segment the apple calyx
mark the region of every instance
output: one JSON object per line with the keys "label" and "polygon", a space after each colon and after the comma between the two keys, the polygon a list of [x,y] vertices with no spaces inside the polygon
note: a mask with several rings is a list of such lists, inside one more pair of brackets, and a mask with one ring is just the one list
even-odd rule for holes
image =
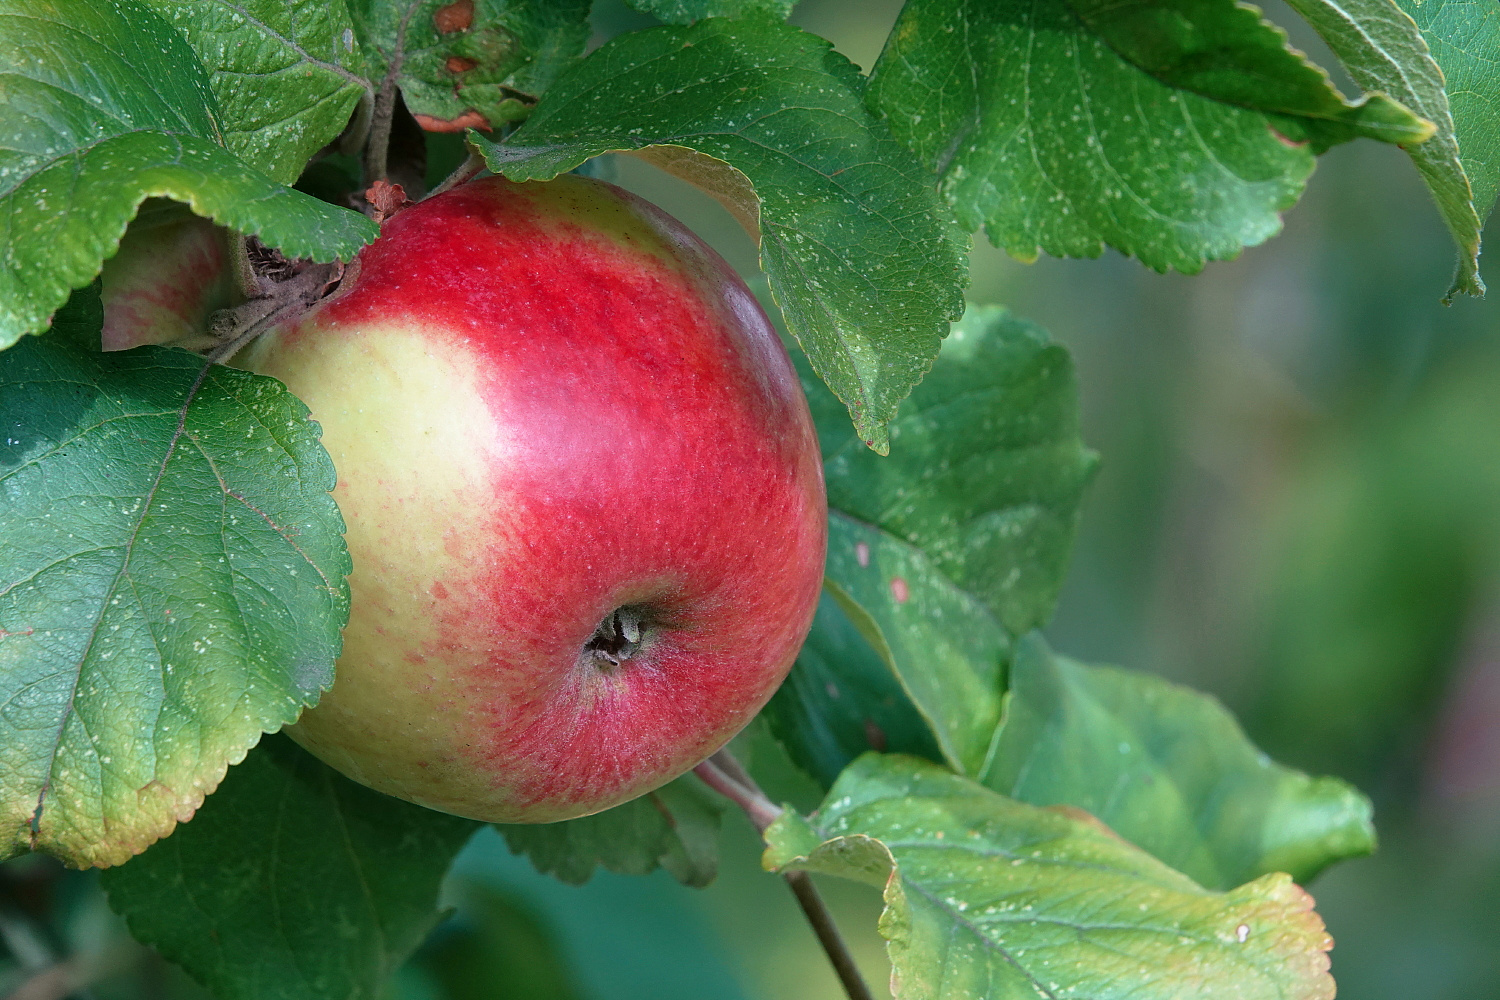
{"label": "apple calyx", "polygon": [[616,609],[602,621],[584,647],[585,655],[593,658],[599,668],[605,672],[612,672],[638,653],[649,636],[643,625],[643,615],[639,608],[625,606]]}

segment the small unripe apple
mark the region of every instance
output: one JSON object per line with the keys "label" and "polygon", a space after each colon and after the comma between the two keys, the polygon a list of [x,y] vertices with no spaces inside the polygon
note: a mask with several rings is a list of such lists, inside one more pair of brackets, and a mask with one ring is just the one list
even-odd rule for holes
{"label": "small unripe apple", "polygon": [[125,350],[147,344],[169,344],[195,349],[211,343],[210,318],[214,311],[232,306],[241,299],[231,258],[230,232],[175,202],[153,199],[145,202],[123,237],[117,253],[105,262],[100,276],[104,316],[101,347],[105,351]]}
{"label": "small unripe apple", "polygon": [[496,177],[475,181],[400,212],[350,268],[337,292],[308,314],[253,344],[236,362],[278,378],[308,404],[338,471],[336,490],[353,561],[352,610],[332,690],[289,731],[296,741],[345,774],[379,790],[440,810],[487,821],[546,822],[592,813],[657,788],[718,750],[768,699],[792,665],[816,608],[826,545],[826,504],[815,432],[793,368],[776,334],[747,288],[716,254],[661,210],[609,184],[572,176],[521,186]]}

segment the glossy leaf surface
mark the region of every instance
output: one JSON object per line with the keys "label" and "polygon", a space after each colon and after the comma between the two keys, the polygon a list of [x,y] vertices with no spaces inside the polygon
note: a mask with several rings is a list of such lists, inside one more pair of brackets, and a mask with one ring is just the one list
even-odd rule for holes
{"label": "glossy leaf surface", "polygon": [[291,184],[312,156],[343,131],[359,101],[374,90],[366,77],[366,63],[345,4],[306,0],[143,0],[182,33],[202,63],[219,108],[225,144],[240,157],[278,181]]}
{"label": "glossy leaf surface", "polygon": [[1062,0],[910,0],[873,71],[867,99],[939,180],[941,190],[968,231],[985,227],[992,242],[1022,260],[1038,255],[1097,257],[1109,245],[1155,269],[1196,273],[1206,261],[1230,258],[1280,231],[1280,213],[1294,204],[1313,165],[1312,152],[1276,136],[1266,115],[1167,86],[1121,57],[1079,21]]}
{"label": "glossy leaf surface", "polygon": [[893,964],[892,991],[897,998],[982,997],[988,1000],[1077,997],[1093,1000],[1175,1000],[1185,995],[1216,1000],[1331,1000],[1335,988],[1327,969],[1330,940],[1309,896],[1283,875],[1270,875],[1226,893],[1209,891],[1124,841],[1081,813],[1042,809],[1005,798],[922,760],[871,754],[860,759],[837,781],[812,823],[788,812],[767,831],[766,868],[813,870],[882,887],[886,906],[879,923]]}
{"label": "glossy leaf surface", "polygon": [[335,473],[305,407],[274,380],[207,363],[184,351],[159,347],[99,355],[74,337],[31,337],[0,355],[0,675],[0,786],[5,827],[2,853],[44,850],[79,866],[120,864],[186,819],[260,735],[291,721],[329,685],[349,608],[342,520],[329,494]]}

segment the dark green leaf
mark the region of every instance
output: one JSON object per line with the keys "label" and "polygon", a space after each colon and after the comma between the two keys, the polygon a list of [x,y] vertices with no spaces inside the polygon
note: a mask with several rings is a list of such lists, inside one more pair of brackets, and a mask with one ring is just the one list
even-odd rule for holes
{"label": "dark green leaf", "polygon": [[182,33],[205,68],[220,110],[225,144],[247,162],[284,184],[295,181],[312,155],[342,132],[359,100],[373,92],[345,3],[305,0],[143,0]]}
{"label": "dark green leaf", "polygon": [[589,0],[419,0],[399,4],[378,0],[349,0],[360,43],[371,63],[369,75],[379,81],[394,63],[405,104],[425,129],[452,132],[468,127],[494,128],[526,117],[539,95],[581,54],[589,36]]}
{"label": "dark green leaf", "polygon": [[850,761],[869,750],[907,753],[942,762],[943,756],[925,720],[914,707],[884,658],[869,644],[831,595],[823,594],[815,620],[791,673],[762,713],[776,739],[785,747],[790,757],[826,790]]}
{"label": "dark green leaf", "polygon": [[811,870],[866,882],[883,889],[886,907],[879,924],[891,957],[893,993],[900,998],[983,997],[987,1000],[1034,1000],[1038,997],[1084,997],[1101,1000],[1330,1000],[1335,995],[1326,952],[1332,944],[1309,896],[1283,874],[1269,875],[1227,893],[1208,891],[1115,836],[1085,815],[1039,808],[1007,799],[923,760],[870,754],[858,760],[836,783],[812,823],[788,812],[767,831],[767,868]]}
{"label": "dark green leaf", "polygon": [[1115,668],[1087,666],[1053,655],[1039,636],[1022,641],[1012,662],[1006,714],[992,768],[981,780],[996,791],[1035,805],[1071,805],[1095,815],[1123,837],[1209,888],[1228,889],[1270,872],[1283,871],[1304,882],[1335,860],[1371,853],[1375,845],[1369,801],[1345,783],[1333,778],[1314,778],[1276,764],[1250,744],[1235,719],[1213,698],[1152,676]]}
{"label": "dark green leaf", "polygon": [[784,21],[794,5],[796,0],[625,0],[629,6],[641,12],[652,14],[664,22],[672,24],[687,24],[709,17],[770,16]]}
{"label": "dark green leaf", "polygon": [[158,347],[105,355],[49,335],[28,339],[0,355],[0,696],[0,777],[5,827],[0,854],[42,849],[77,865],[119,864],[185,820],[260,734],[290,722],[330,684],[348,607],[343,523],[330,495],[335,473],[305,407],[271,379],[206,363],[188,352]]}
{"label": "dark green leaf", "polygon": [[1432,135],[1435,127],[1383,93],[1373,93],[1356,102],[1347,101],[1337,90],[1326,72],[1289,45],[1284,31],[1264,19],[1257,8],[1233,0],[1067,0],[1074,12],[1119,54],[1163,83],[1237,106],[1299,118],[1301,137],[1311,139],[1318,151],[1361,136],[1392,143],[1420,143]]}
{"label": "dark green leaf", "polygon": [[436,906],[439,886],[451,861],[479,824],[386,797],[340,776],[280,735],[267,737],[229,776],[192,822],[136,860],[103,875],[112,907],[125,916],[133,934],[182,966],[224,1000],[374,1000],[384,980],[414,950],[441,916]]}
{"label": "dark green leaf", "polygon": [[[1076,386],[1068,354],[1037,327],[995,308],[976,308],[952,329],[929,376],[918,386],[890,426],[892,454],[882,459],[859,446],[828,392],[804,376],[824,455],[831,514],[827,577],[832,591],[875,652],[886,659],[929,724],[950,765],[965,773],[978,774],[985,765],[1000,717],[1004,670],[1013,637],[1043,622],[1051,612],[1068,560],[1081,496],[1096,461],[1079,440]],[[803,687],[810,714],[839,713],[815,687]]]}
{"label": "dark green leaf", "polygon": [[1046,331],[997,307],[974,307],[955,325],[931,371],[903,405],[890,427],[892,451],[886,459],[863,450],[843,422],[819,424],[830,508],[878,527],[922,550],[946,576],[981,600],[1014,635],[1042,625],[1051,614],[1068,564],[1082,494],[1098,459],[1081,444],[1076,380],[1070,356]]}
{"label": "dark green leaf", "polygon": [[525,125],[503,145],[473,137],[494,170],[516,180],[547,179],[605,151],[646,149],[649,160],[710,190],[761,239],[761,261],[790,329],[806,351],[814,368],[848,406],[862,440],[881,452],[887,449],[885,425],[930,364],[949,322],[961,309],[962,250],[922,168],[863,107],[859,72],[820,38],[772,21],[709,19],[686,28],[662,27],[626,34],[603,46],[550,89]]}
{"label": "dark green leaf", "polygon": [[50,329],[53,335],[65,338],[74,346],[87,350],[96,351],[100,348],[104,314],[100,282],[96,281],[73,292],[66,304],[54,315]]}
{"label": "dark green leaf", "polygon": [[[1500,68],[1500,5],[1447,0],[1398,0],[1403,10],[1415,21],[1444,77],[1446,95],[1461,167],[1470,185],[1470,200],[1481,229],[1493,208],[1500,185]],[[1456,222],[1467,226],[1469,217],[1457,207],[1442,206],[1451,228]],[[1436,196],[1441,196],[1434,166],[1423,167],[1423,161],[1418,160]],[[1463,286],[1470,261],[1462,259],[1456,284]]]}
{"label": "dark green leaf", "polygon": [[324,260],[351,256],[378,233],[372,221],[277,184],[224,149],[224,129],[204,70],[180,35],[148,9],[131,0],[102,4],[86,0],[0,0],[0,75],[6,82],[0,109],[0,134],[7,137],[0,155],[0,208],[8,222],[0,238],[0,348],[46,326],[50,314],[99,272],[101,261],[112,254],[138,204],[151,195],[173,198],[233,229],[254,233],[287,254]]}
{"label": "dark green leaf", "polygon": [[[1427,184],[1460,251],[1459,267],[1448,297],[1458,292],[1482,296],[1484,287],[1478,272],[1481,219],[1462,157],[1442,70],[1434,60],[1415,22],[1392,0],[1288,0],[1290,6],[1305,18],[1340,59],[1353,80],[1367,90],[1382,90],[1436,125],[1434,137],[1407,150]],[[1487,137],[1493,134],[1492,122],[1474,122],[1474,131]],[[1488,58],[1492,67],[1500,52],[1492,47]]]}
{"label": "dark green leaf", "polygon": [[940,180],[941,189],[969,231],[985,226],[992,242],[1024,260],[1043,252],[1061,256],[1098,256],[1107,244],[1156,269],[1197,272],[1207,260],[1229,258],[1279,231],[1281,212],[1293,205],[1313,167],[1312,153],[1273,134],[1267,116],[1169,87],[1121,58],[1079,22],[1062,0],[909,0],[872,74],[867,99]]}
{"label": "dark green leaf", "polygon": [[[441,986],[440,1000],[581,1000],[568,958],[549,932],[545,918],[512,894],[476,881],[460,885],[461,904],[457,919],[445,925],[420,949],[412,964],[432,982]],[[431,994],[397,994],[404,1000],[414,1000]]]}
{"label": "dark green leaf", "polygon": [[584,884],[598,865],[617,874],[645,875],[660,866],[686,885],[703,886],[711,882],[717,873],[719,824],[724,803],[695,777],[686,774],[656,791],[592,816],[550,824],[496,824],[514,854],[526,853],[538,870],[571,884]]}

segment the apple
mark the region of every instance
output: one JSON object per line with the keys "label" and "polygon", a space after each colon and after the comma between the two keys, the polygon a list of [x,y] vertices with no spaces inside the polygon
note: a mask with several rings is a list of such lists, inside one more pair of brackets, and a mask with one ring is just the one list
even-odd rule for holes
{"label": "apple", "polygon": [[228,230],[194,214],[184,205],[159,198],[145,202],[126,232],[115,255],[104,263],[101,279],[104,320],[101,348],[105,351],[125,350],[145,344],[170,344],[196,350],[212,342],[209,330],[211,314],[239,302]]}
{"label": "apple", "polygon": [[543,184],[480,179],[401,211],[355,260],[335,294],[242,352],[235,363],[277,377],[309,406],[337,469],[336,490],[353,562],[351,615],[332,690],[289,731],[296,741],[341,772],[373,788],[439,810],[486,821],[550,822],[593,813],[650,791],[701,762],[747,723],[784,679],[811,624],[825,563],[826,504],[817,439],[797,378],[777,335],[745,285],[711,249],[660,209],[610,184],[568,175]]}

